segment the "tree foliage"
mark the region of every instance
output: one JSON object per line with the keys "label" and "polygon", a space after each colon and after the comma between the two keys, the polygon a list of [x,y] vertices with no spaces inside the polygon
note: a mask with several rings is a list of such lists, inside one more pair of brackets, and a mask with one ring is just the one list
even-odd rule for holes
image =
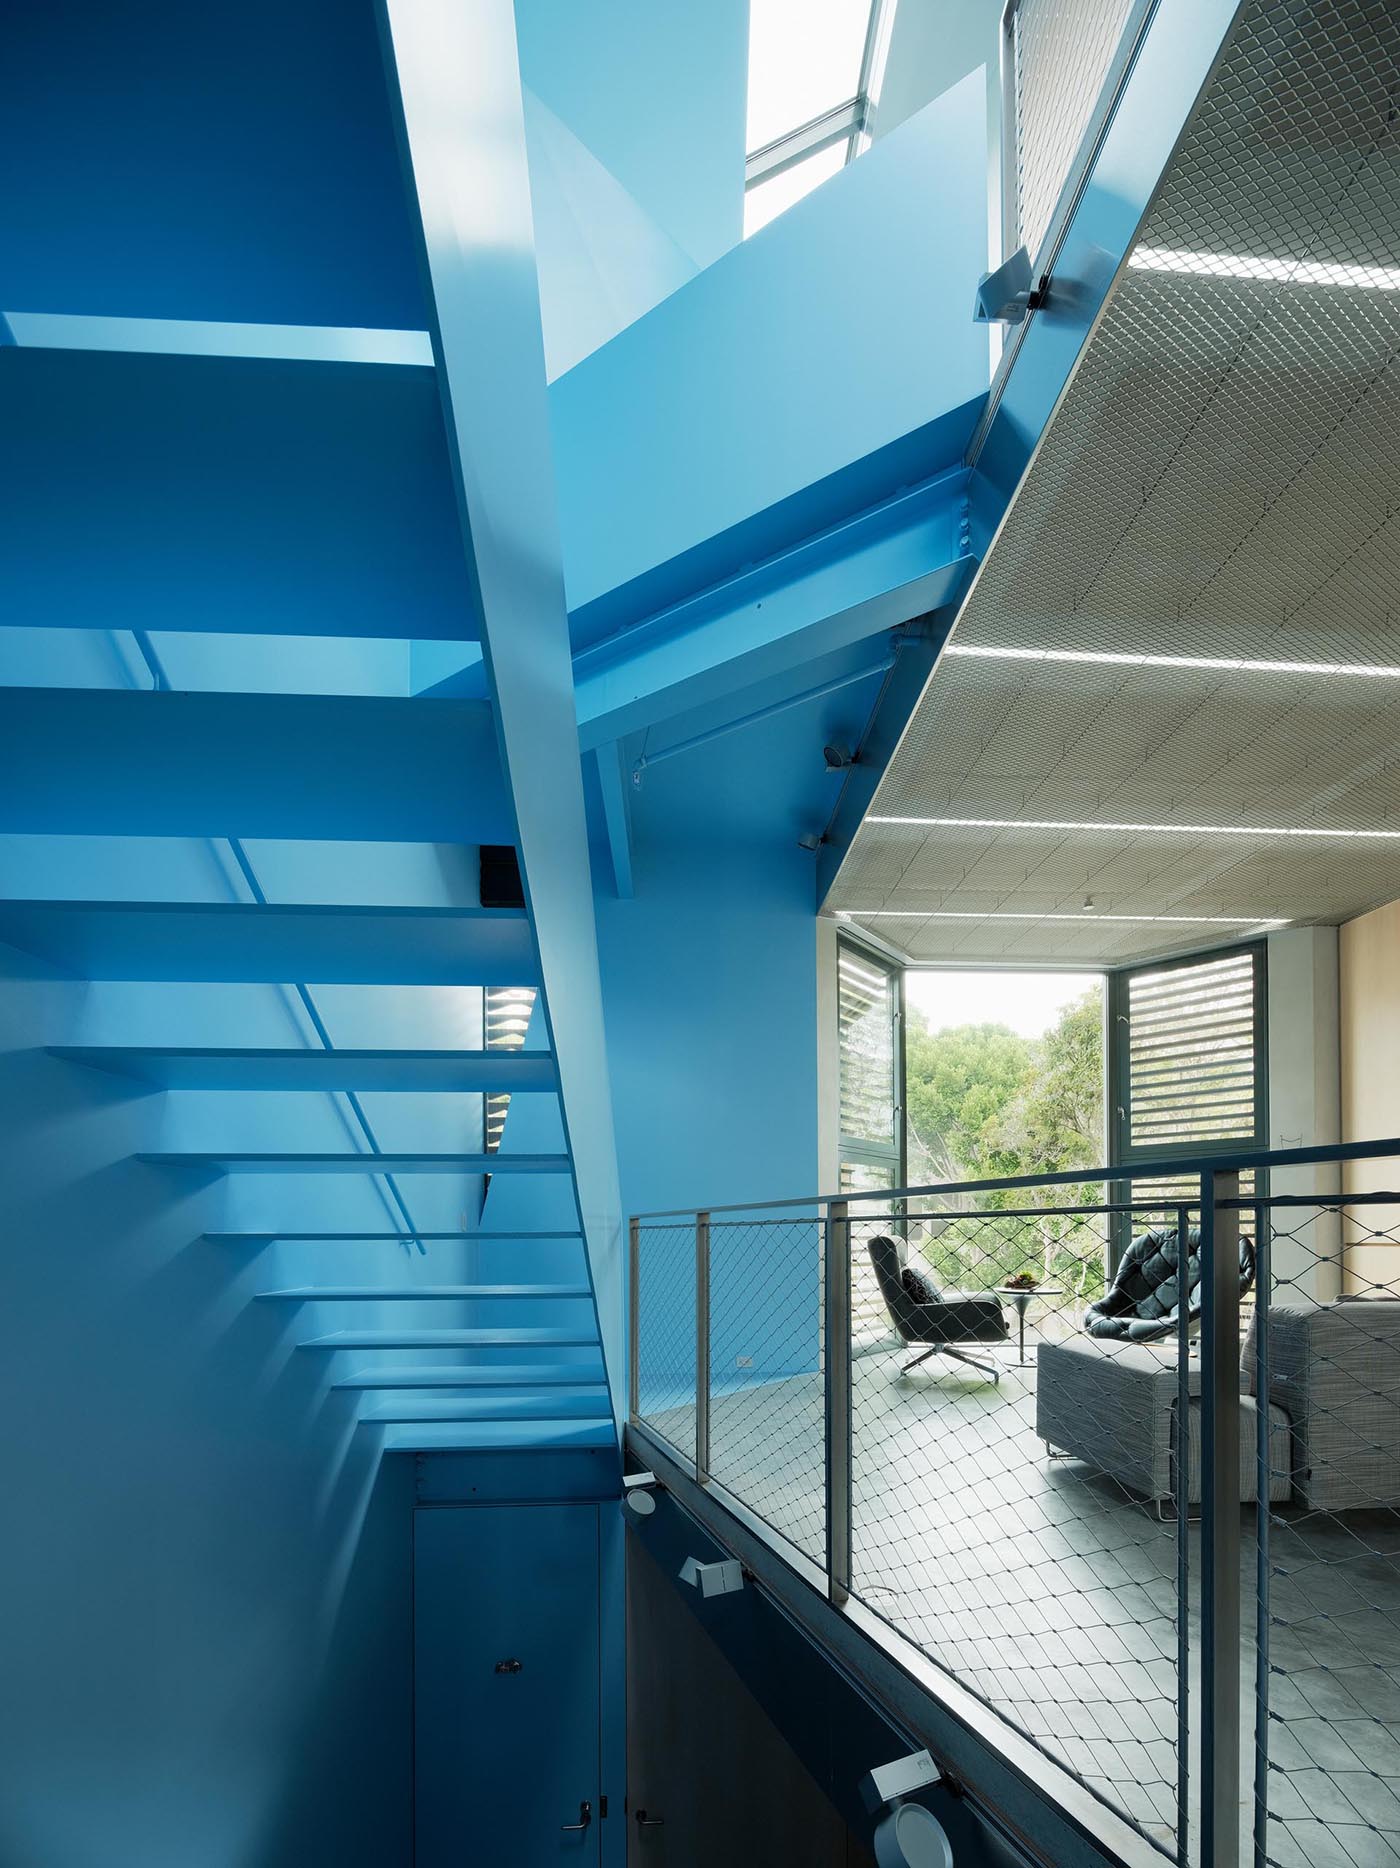
{"label": "tree foliage", "polygon": [[[911,1182],[1028,1176],[1092,1167],[1102,1161],[1104,1090],[1100,993],[1094,990],[1066,1007],[1055,1025],[1041,1039],[1027,1040],[1001,1024],[978,1024],[933,1031],[917,1008],[910,1008],[906,1038],[906,1102]],[[1068,1206],[1101,1198],[1097,1183],[979,1195],[971,1204],[988,1217],[931,1224],[923,1249],[943,1279],[985,1288],[1023,1269],[1087,1298],[1102,1288],[1101,1229],[1071,1215],[1048,1213],[1033,1220],[994,1217],[996,1209]]]}

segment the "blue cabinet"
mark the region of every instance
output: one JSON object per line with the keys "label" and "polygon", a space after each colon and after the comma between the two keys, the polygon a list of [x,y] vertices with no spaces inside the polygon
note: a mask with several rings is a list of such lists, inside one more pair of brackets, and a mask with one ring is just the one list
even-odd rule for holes
{"label": "blue cabinet", "polygon": [[415,1512],[415,1868],[599,1868],[601,1821],[622,1822],[621,1809],[604,1819],[600,1810],[599,1513],[596,1504],[421,1507]]}

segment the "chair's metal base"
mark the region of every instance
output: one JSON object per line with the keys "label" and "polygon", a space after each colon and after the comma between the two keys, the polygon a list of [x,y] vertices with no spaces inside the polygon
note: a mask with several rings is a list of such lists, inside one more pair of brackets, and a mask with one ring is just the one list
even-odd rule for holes
{"label": "chair's metal base", "polygon": [[901,1366],[900,1374],[907,1374],[934,1355],[943,1355],[973,1368],[990,1377],[993,1382],[999,1384],[1000,1370],[995,1363],[978,1358],[958,1349],[942,1344],[932,1344]]}

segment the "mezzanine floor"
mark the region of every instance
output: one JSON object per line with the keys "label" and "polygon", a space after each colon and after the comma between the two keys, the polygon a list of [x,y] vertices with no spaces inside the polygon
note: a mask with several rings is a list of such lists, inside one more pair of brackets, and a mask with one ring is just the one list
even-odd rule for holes
{"label": "mezzanine floor", "polygon": [[[949,1364],[902,1374],[903,1354],[891,1343],[856,1357],[853,1399],[854,1594],[1172,1854],[1175,1850],[1178,1773],[1178,1526],[1077,1460],[1050,1458],[1035,1434],[1034,1366],[1017,1366],[1014,1347],[996,1351],[1001,1383]],[[1276,1505],[1270,1526],[1268,1860],[1282,1868],[1400,1868],[1400,1512],[1308,1514]],[[802,1375],[716,1392],[711,1405],[710,1471],[715,1480],[807,1556],[820,1560],[824,1546],[821,1378]],[[1243,1831],[1254,1827],[1255,1512],[1247,1507],[1242,1572]],[[1187,1527],[1189,1774],[1198,1775],[1199,1538]],[[693,1452],[694,1407],[677,1406],[647,1413],[648,1424],[685,1452]]]}

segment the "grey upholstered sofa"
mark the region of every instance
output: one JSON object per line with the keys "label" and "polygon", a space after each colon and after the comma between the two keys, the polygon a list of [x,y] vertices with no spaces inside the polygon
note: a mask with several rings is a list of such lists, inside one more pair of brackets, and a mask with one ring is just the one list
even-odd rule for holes
{"label": "grey upholstered sofa", "polygon": [[[1268,1340],[1270,1499],[1328,1511],[1400,1507],[1400,1300],[1344,1300],[1323,1306],[1271,1307]],[[1039,1347],[1035,1430],[1051,1449],[1085,1460],[1132,1491],[1159,1503],[1173,1498],[1178,1435],[1178,1378],[1175,1346],[1100,1341],[1086,1336]],[[1241,1499],[1255,1498],[1257,1407],[1254,1388],[1256,1359],[1253,1323],[1242,1352]],[[1193,1357],[1189,1371],[1188,1498],[1200,1501],[1199,1365]]]}
{"label": "grey upholstered sofa", "polygon": [[[1327,1305],[1302,1308],[1275,1306],[1270,1312],[1267,1374],[1271,1399],[1287,1411],[1293,1424],[1293,1486],[1299,1501],[1314,1511],[1400,1507],[1400,1301],[1384,1299],[1344,1299]],[[1246,1385],[1253,1386],[1256,1359],[1248,1342],[1242,1366]]]}
{"label": "grey upholstered sofa", "polygon": [[[1175,1499],[1180,1437],[1178,1364],[1175,1346],[1098,1340],[1086,1336],[1040,1346],[1037,1359],[1036,1433],[1051,1449],[1085,1461],[1130,1491],[1160,1505]],[[1278,1405],[1269,1410],[1270,1500],[1283,1501],[1290,1492],[1289,1418]],[[1188,1372],[1189,1397],[1187,1492],[1189,1504],[1201,1502],[1200,1366],[1192,1357]],[[1252,1501],[1256,1495],[1257,1415],[1253,1396],[1242,1398],[1240,1462],[1240,1497]]]}

